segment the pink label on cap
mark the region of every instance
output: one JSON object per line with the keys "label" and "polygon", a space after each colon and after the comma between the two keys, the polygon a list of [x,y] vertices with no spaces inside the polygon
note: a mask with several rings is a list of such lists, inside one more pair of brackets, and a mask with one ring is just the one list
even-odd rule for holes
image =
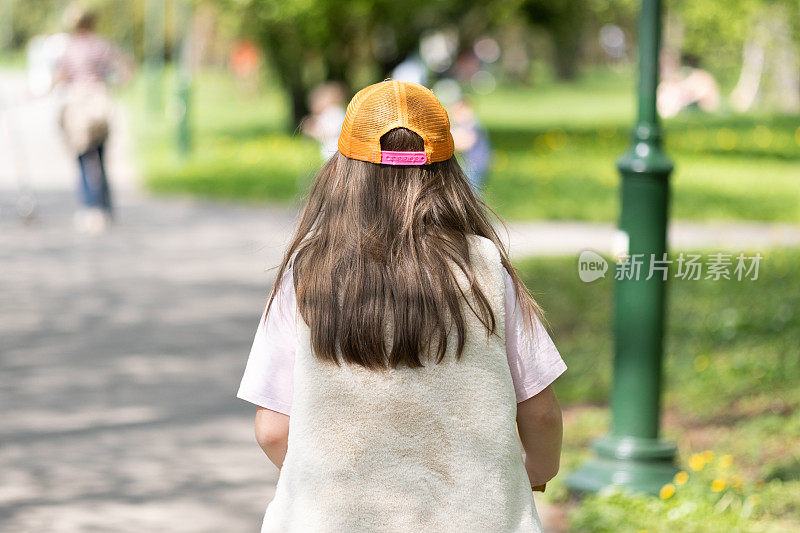
{"label": "pink label on cap", "polygon": [[425,152],[390,151],[381,151],[381,164],[394,165],[421,165],[427,163],[427,156]]}

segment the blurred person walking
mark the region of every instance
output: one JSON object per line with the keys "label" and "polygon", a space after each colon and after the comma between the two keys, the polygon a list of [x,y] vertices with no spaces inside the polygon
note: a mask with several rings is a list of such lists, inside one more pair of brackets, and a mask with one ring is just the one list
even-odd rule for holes
{"label": "blurred person walking", "polygon": [[561,412],[551,384],[567,368],[539,318],[539,308],[510,262],[506,248],[456,160],[448,115],[431,91],[414,83],[387,81],[362,89],[349,104],[335,153],[318,174],[260,322],[237,396],[256,405],[255,437],[267,456],[281,471],[273,499],[265,513],[261,532],[371,531],[375,532],[445,531],[542,532],[532,492],[551,479],[558,470],[562,433]]}
{"label": "blurred person walking", "polygon": [[74,3],[66,9],[65,18],[71,31],[62,55],[56,65],[54,83],[64,87],[64,99],[59,118],[59,122],[67,143],[77,157],[81,175],[80,190],[83,208],[76,213],[75,220],[76,230],[94,233],[104,232],[110,225],[112,216],[112,204],[111,193],[104,160],[105,145],[109,132],[112,101],[109,92],[109,84],[113,76],[117,76],[117,81],[127,79],[132,69],[131,61],[112,44],[95,33],[96,12]]}
{"label": "blurred person walking", "polygon": [[477,192],[482,192],[491,161],[491,146],[488,134],[479,121],[472,107],[465,99],[461,98],[450,106],[450,113],[452,117],[452,134],[456,150],[462,154],[464,159],[464,171],[470,183]]}

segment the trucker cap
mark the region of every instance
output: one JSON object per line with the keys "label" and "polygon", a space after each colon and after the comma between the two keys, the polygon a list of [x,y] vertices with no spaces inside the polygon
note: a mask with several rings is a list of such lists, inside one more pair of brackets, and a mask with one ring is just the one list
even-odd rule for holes
{"label": "trucker cap", "polygon": [[[338,141],[338,149],[345,157],[378,164],[399,165],[423,165],[446,160],[453,156],[454,147],[448,116],[443,106],[430,90],[420,84],[391,80],[387,80],[361,89],[349,103]],[[380,138],[391,130],[400,127],[410,129],[424,140],[424,152],[399,151],[381,151]]]}

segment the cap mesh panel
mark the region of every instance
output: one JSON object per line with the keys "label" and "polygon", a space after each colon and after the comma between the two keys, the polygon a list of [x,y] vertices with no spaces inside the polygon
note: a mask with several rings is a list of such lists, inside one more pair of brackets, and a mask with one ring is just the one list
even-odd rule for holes
{"label": "cap mesh panel", "polygon": [[418,134],[423,139],[428,163],[443,161],[453,156],[453,143],[448,116],[444,108],[430,90],[418,84],[398,81],[385,81],[364,88],[355,95],[348,106],[338,143],[339,151],[348,158],[376,163],[380,162],[380,139],[386,132],[399,127],[404,127]]}

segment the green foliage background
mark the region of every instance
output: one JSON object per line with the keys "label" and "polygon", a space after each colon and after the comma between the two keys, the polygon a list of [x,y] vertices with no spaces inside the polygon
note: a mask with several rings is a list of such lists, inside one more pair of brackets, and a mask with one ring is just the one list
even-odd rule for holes
{"label": "green foliage background", "polygon": [[[618,175],[613,162],[627,148],[634,109],[632,75],[599,68],[570,83],[542,80],[535,88],[501,86],[493,94],[473,97],[473,102],[490,135],[495,151],[485,193],[486,199],[502,216],[517,219],[541,218],[570,220],[615,221],[618,213]],[[285,133],[288,101],[279,87],[267,84],[255,98],[238,92],[234,83],[224,74],[207,70],[196,80],[192,121],[195,132],[195,150],[186,160],[175,155],[173,123],[152,119],[143,106],[140,87],[133,87],[127,96],[135,111],[143,172],[152,190],[175,194],[185,193],[249,201],[290,201],[302,195],[321,162],[315,143],[297,132]],[[674,160],[672,217],[689,220],[748,220],[786,222],[800,222],[800,118],[788,115],[762,114],[711,117],[689,111],[666,124],[667,151]]]}

